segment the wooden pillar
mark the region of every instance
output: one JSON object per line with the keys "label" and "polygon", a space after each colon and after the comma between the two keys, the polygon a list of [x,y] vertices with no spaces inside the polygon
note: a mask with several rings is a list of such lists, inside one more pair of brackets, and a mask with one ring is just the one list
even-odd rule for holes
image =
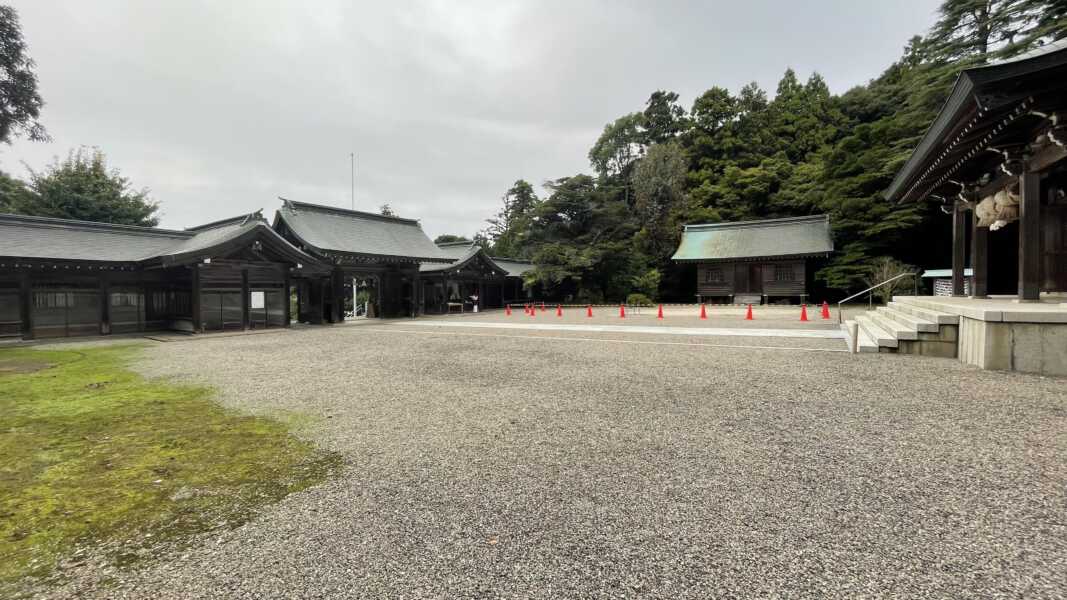
{"label": "wooden pillar", "polygon": [[972,233],[972,247],[971,252],[973,276],[971,294],[973,298],[988,298],[988,267],[989,227],[978,227],[978,219],[975,211],[971,211]]}
{"label": "wooden pillar", "polygon": [[20,299],[19,303],[22,339],[26,340],[30,340],[34,339],[33,324],[32,301],[32,283],[30,271],[24,271],[19,274],[20,292]]}
{"label": "wooden pillar", "polygon": [[291,327],[291,276],[287,268],[284,274],[283,279],[283,323],[286,328]]}
{"label": "wooden pillar", "polygon": [[242,308],[242,329],[245,330],[249,329],[250,325],[250,293],[249,278],[247,269],[241,269],[241,286],[242,300],[241,304]]}
{"label": "wooden pillar", "polygon": [[202,324],[200,263],[192,264],[191,271],[191,287],[190,296],[191,318],[194,333],[199,333],[203,331]]}
{"label": "wooden pillar", "polygon": [[343,272],[339,269],[335,269],[329,285],[331,302],[330,320],[333,324],[343,321]]}
{"label": "wooden pillar", "polygon": [[1040,174],[1028,171],[1022,174],[1020,178],[1021,199],[1019,209],[1019,240],[1018,299],[1024,301],[1036,301],[1040,299],[1041,272]]}
{"label": "wooden pillar", "polygon": [[100,317],[99,332],[102,336],[110,334],[111,330],[110,307],[109,278],[107,273],[101,272],[99,284]]}
{"label": "wooden pillar", "polygon": [[964,277],[966,256],[966,230],[967,226],[965,210],[962,204],[957,201],[953,213],[952,233],[953,239],[952,272],[952,296],[959,297],[965,296]]}
{"label": "wooden pillar", "polygon": [[483,279],[479,279],[478,284],[478,301],[477,305],[479,311],[482,311],[485,305],[485,288]]}

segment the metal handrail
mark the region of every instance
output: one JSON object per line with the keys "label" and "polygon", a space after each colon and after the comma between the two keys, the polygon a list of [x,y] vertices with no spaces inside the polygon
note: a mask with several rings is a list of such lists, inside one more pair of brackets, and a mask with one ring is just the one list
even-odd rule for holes
{"label": "metal handrail", "polygon": [[869,308],[873,308],[872,300],[873,296],[870,292],[904,277],[910,276],[914,278],[914,295],[918,296],[917,287],[918,272],[900,273],[891,278],[845,298],[837,303],[838,311],[839,323],[843,321],[841,310],[842,304],[848,301],[864,294],[868,294]]}

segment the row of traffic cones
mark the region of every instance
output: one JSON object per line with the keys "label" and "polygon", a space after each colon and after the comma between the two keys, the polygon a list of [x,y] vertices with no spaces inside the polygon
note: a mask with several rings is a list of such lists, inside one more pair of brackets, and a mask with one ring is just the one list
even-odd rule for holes
{"label": "row of traffic cones", "polygon": [[[828,303],[824,301],[821,307],[821,319],[828,320],[831,318]],[[526,304],[524,307],[525,314],[529,316],[536,316],[538,308],[535,304]],[[803,304],[801,308],[800,321],[804,322],[809,321],[807,313],[806,304]],[[702,321],[707,319],[707,313],[706,304],[700,304],[700,310],[699,317]],[[754,320],[752,305],[748,303],[746,313],[745,320]],[[625,304],[619,304],[619,318],[626,318]],[[663,304],[658,305],[657,319],[664,320]],[[558,318],[563,316],[562,305],[557,304],[555,313]],[[586,317],[593,318],[593,310],[591,305],[587,305]],[[505,305],[505,312],[506,316],[511,316],[511,304]],[[543,301],[540,305],[540,310],[543,314],[546,310]]]}

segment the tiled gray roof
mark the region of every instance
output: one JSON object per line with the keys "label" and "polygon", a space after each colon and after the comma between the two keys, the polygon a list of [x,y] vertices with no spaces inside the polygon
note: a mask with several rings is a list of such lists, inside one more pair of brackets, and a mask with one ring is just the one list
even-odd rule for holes
{"label": "tiled gray roof", "polygon": [[457,260],[466,256],[475,245],[474,241],[459,241],[457,242],[445,242],[436,244],[440,250],[444,255]]}
{"label": "tiled gray roof", "polygon": [[507,272],[507,276],[514,277],[521,277],[527,272],[535,268],[531,262],[505,258],[491,257],[493,261]]}
{"label": "tiled gray roof", "polygon": [[500,266],[484,252],[483,248],[471,242],[452,242],[438,245],[442,252],[449,256],[456,257],[449,263],[424,263],[419,266],[420,273],[434,273],[459,269],[480,256],[483,261],[502,276],[507,270]]}
{"label": "tiled gray roof", "polygon": [[0,256],[47,259],[119,262],[135,262],[158,255],[191,239],[195,234],[190,232],[39,217],[16,215],[0,215]]}
{"label": "tiled gray roof", "polygon": [[336,252],[388,258],[393,257],[412,259],[431,262],[446,262],[451,260],[426,235],[417,221],[413,220],[285,200],[275,223],[277,228],[279,219],[306,246],[321,253]]}
{"label": "tiled gray roof", "polygon": [[43,259],[134,263],[158,260],[171,261],[198,254],[239,238],[256,230],[289,255],[306,258],[309,263],[315,260],[294,247],[276,233],[255,213],[182,231],[18,215],[0,215],[0,256]]}
{"label": "tiled gray roof", "polygon": [[829,221],[826,215],[725,223],[689,225],[685,227],[680,245],[672,259],[678,261],[689,261],[829,254],[833,249]]}

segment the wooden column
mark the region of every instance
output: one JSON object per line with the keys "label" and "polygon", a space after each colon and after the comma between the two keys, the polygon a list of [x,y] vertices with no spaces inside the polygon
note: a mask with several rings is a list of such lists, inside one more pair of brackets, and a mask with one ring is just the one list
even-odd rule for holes
{"label": "wooden column", "polygon": [[196,263],[191,266],[191,280],[190,295],[191,319],[194,333],[199,333],[203,331],[202,325],[201,302],[201,291],[200,264]]}
{"label": "wooden column", "polygon": [[283,279],[283,302],[284,314],[283,323],[286,328],[291,327],[291,276],[287,268],[284,274]]}
{"label": "wooden column", "polygon": [[975,211],[971,211],[972,217],[972,248],[971,253],[973,274],[971,295],[975,298],[988,298],[988,267],[989,227],[977,227],[978,220]]}
{"label": "wooden column", "polygon": [[331,296],[332,300],[330,320],[334,323],[343,322],[344,301],[343,273],[340,269],[336,269],[331,280]]}
{"label": "wooden column", "polygon": [[32,301],[32,282],[29,271],[24,271],[19,274],[20,292],[20,299],[19,303],[22,339],[26,340],[30,340],[34,339],[33,324]]}
{"label": "wooden column", "polygon": [[102,272],[100,277],[99,288],[100,293],[99,297],[100,301],[100,319],[99,332],[103,335],[108,335],[111,331],[110,308],[109,279],[108,274]]}
{"label": "wooden column", "polygon": [[953,239],[952,272],[952,296],[960,297],[965,295],[965,286],[966,238],[966,230],[967,226],[965,210],[962,204],[957,201],[953,213],[952,233]]}
{"label": "wooden column", "polygon": [[242,285],[241,289],[242,297],[242,329],[245,330],[249,329],[250,325],[250,293],[249,278],[247,269],[242,269],[241,274],[241,279]]}
{"label": "wooden column", "polygon": [[1041,271],[1040,174],[1028,171],[1020,177],[1021,200],[1019,210],[1019,240],[1018,299],[1024,301],[1035,301],[1040,299]]}

